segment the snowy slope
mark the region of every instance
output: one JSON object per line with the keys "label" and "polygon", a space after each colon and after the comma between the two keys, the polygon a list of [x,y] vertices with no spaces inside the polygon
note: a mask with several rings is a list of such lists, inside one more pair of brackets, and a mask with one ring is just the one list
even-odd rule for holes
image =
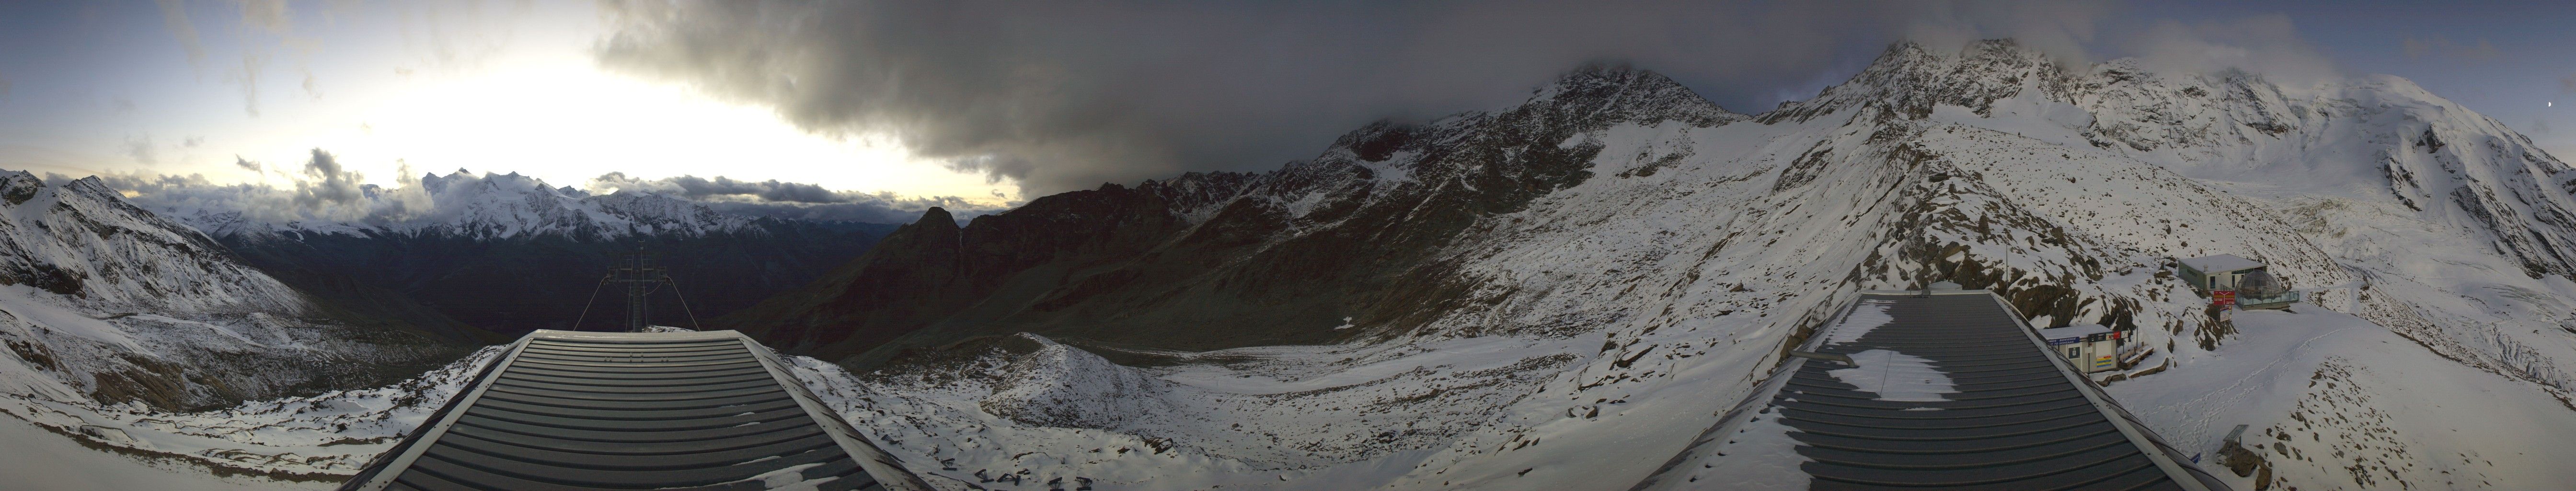
{"label": "snowy slope", "polygon": [[238,475],[280,486],[334,485],[392,446],[463,389],[479,371],[507,349],[490,346],[470,356],[409,380],[386,386],[352,390],[337,390],[309,396],[243,402],[233,406],[205,411],[173,412],[130,403],[103,405],[88,401],[0,395],[0,412],[69,439],[114,457],[85,459],[102,474],[148,466],[198,475],[198,480],[215,481],[211,475]]}
{"label": "snowy slope", "polygon": [[268,312],[284,315],[302,314],[306,306],[296,292],[246,266],[227,260],[228,252],[197,230],[129,204],[93,177],[50,186],[26,172],[0,171],[0,197],[6,216],[0,218],[0,271],[10,284],[28,285],[70,298],[83,307],[103,309],[136,309],[149,307],[157,311],[218,312]]}
{"label": "snowy slope", "polygon": [[[115,417],[233,404],[407,377],[462,353],[422,334],[390,327],[351,325],[282,283],[243,264],[211,238],[191,228],[129,204],[93,177],[50,186],[24,172],[0,172],[0,299],[0,393],[0,408],[9,434],[39,434],[26,448],[90,447],[68,455],[53,451],[41,459],[14,458],[1,472],[22,483],[93,481],[121,486],[184,481],[178,471],[206,475],[191,459],[250,459],[230,446],[152,439],[155,432],[196,434],[205,438],[249,438],[257,433],[184,419],[143,419],[116,423]],[[67,478],[18,475],[48,464],[111,467],[94,470],[111,477]],[[239,487],[239,479],[146,487]],[[302,455],[271,453],[267,460],[302,460]],[[261,468],[243,464],[230,469],[260,474]],[[114,467],[138,465],[136,457],[157,469]],[[325,449],[309,448],[295,451],[313,456]]]}
{"label": "snowy slope", "polygon": [[0,173],[0,278],[0,339],[10,350],[0,361],[0,393],[65,401],[143,402],[157,407],[178,408],[270,397],[342,383],[371,383],[387,369],[404,370],[452,356],[454,350],[413,332],[345,325],[287,286],[241,262],[205,234],[129,204],[92,177],[51,186],[23,172]]}
{"label": "snowy slope", "polygon": [[[51,186],[24,172],[0,174],[0,331],[0,411],[11,442],[36,450],[71,447],[39,457],[15,457],[0,473],[32,486],[143,486],[147,488],[259,488],[317,483],[313,476],[340,473],[393,443],[386,435],[408,431],[454,382],[412,382],[415,388],[332,390],[410,376],[465,353],[423,334],[380,326],[352,326],[279,281],[246,266],[203,233],[126,202],[92,177]],[[32,465],[73,465],[43,471],[56,479],[27,474]],[[174,413],[211,406],[238,406],[225,411]],[[298,393],[323,393],[307,398],[275,399]]]}
{"label": "snowy slope", "polygon": [[[2571,170],[2502,126],[2394,78],[2372,77],[2285,88],[2248,74],[2152,74],[2126,59],[2069,69],[2007,42],[1982,42],[1956,54],[1900,45],[1850,82],[1760,116],[1628,114],[1555,143],[1561,149],[1592,149],[1587,178],[1484,215],[1437,247],[1435,288],[1464,290],[1457,300],[1426,304],[1390,298],[1372,308],[1421,314],[1314,323],[1318,332],[1347,332],[1343,344],[1164,354],[1147,367],[1124,367],[1040,336],[962,343],[945,354],[859,376],[808,363],[804,376],[911,465],[964,486],[1032,490],[1049,478],[1087,478],[1127,488],[1621,489],[1653,469],[1768,373],[1782,345],[1796,342],[1861,289],[1901,289],[1940,279],[2001,291],[2037,324],[2135,326],[2168,369],[2111,386],[2186,452],[2213,451],[2229,420],[2317,434],[2291,455],[2275,456],[2274,484],[2311,488],[2550,488],[2566,478],[2520,455],[2479,469],[2426,462],[2479,445],[2452,433],[2493,436],[2532,424],[2576,427],[2558,361],[2576,358],[2576,339],[2558,323],[2576,312],[2576,289],[2565,277]],[[1295,247],[1377,207],[1426,207],[1410,189],[1477,185],[1430,156],[1467,143],[1440,139],[1517,109],[1459,115],[1413,128],[1363,128],[1314,161],[1220,187],[1182,179],[1193,191],[1241,189],[1230,196],[1200,197],[1181,214],[1195,225],[1250,211],[1283,217],[1265,247]],[[2222,252],[2261,260],[2298,288],[2326,288],[2288,314],[2254,313],[2223,322],[2173,272],[2174,259]],[[2175,396],[2219,392],[2242,379],[2244,360],[2268,360],[2257,380],[2341,378],[2334,391],[2258,390],[2221,404]],[[2281,339],[2313,324],[2369,330],[2282,357]],[[2508,407],[2418,404],[2417,384],[2443,384],[2432,397],[2511,401]],[[2501,440],[2535,455],[2565,455],[2543,435]],[[2407,457],[2318,457],[2415,443]],[[1417,141],[1387,149],[1369,143],[1398,130]],[[2399,398],[2370,424],[2350,415]],[[1647,95],[1612,85],[1603,101]],[[1531,105],[1550,104],[1563,85],[1540,90]]]}
{"label": "snowy slope", "polygon": [[[2215,444],[2237,424],[2249,425],[2243,440],[2269,462],[2277,483],[2309,488],[2374,489],[2515,489],[2576,480],[2576,470],[2556,463],[2576,438],[2576,426],[2568,425],[2565,403],[2506,377],[2457,364],[2361,318],[2321,309],[2295,309],[2291,312],[2245,312],[2236,319],[2244,334],[2225,348],[2165,373],[2110,385],[2107,390],[2172,441]],[[2246,479],[2238,489],[2253,489]]]}

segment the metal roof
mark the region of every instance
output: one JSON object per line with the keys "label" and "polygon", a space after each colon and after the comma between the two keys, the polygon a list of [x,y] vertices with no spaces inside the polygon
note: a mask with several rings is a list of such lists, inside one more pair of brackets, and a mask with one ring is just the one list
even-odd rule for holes
{"label": "metal roof", "polygon": [[[1864,293],[1854,306],[1867,302],[1894,319],[1856,336],[1821,333],[1801,349],[1844,356],[1878,349],[1927,360],[1931,370],[1948,378],[1954,392],[1939,394],[1938,401],[1892,400],[1846,382],[1827,372],[1853,367],[1806,358],[1791,358],[1744,401],[1635,489],[1701,489],[1682,476],[1723,455],[1721,446],[1751,417],[1779,417],[1805,461],[1796,467],[1810,476],[1810,489],[1966,488],[1985,489],[2142,489],[2227,490],[2223,483],[2189,463],[2065,362],[2043,350],[2044,342],[1998,297],[1979,289],[1919,295],[1912,293]],[[1866,370],[1883,357],[1857,357]]]}
{"label": "metal roof", "polygon": [[473,384],[400,443],[342,486],[342,490],[754,490],[806,482],[821,490],[931,489],[824,407],[763,348],[736,332],[602,333],[541,330],[520,339],[501,359],[486,367]]}
{"label": "metal roof", "polygon": [[2183,265],[2204,274],[2211,274],[2259,268],[2265,267],[2262,263],[2229,254],[2214,255],[2179,260]]}
{"label": "metal roof", "polygon": [[2082,324],[2080,325],[2072,325],[2064,327],[2041,329],[2037,331],[2039,336],[2044,339],[2060,339],[2113,332],[2111,328],[2096,324]]}

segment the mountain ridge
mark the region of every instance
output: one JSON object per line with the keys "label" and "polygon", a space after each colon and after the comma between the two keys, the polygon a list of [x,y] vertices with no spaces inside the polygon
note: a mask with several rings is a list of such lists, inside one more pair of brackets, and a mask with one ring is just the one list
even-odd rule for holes
{"label": "mountain ridge", "polygon": [[[2037,327],[2100,324],[2133,333],[2142,366],[2110,376],[2144,422],[2182,448],[2211,448],[2233,423],[2316,435],[2253,451],[2276,469],[2269,486],[2333,487],[2357,471],[2424,485],[2471,473],[2525,486],[2551,481],[2537,473],[2505,478],[2442,456],[2474,453],[2450,440],[2447,420],[2570,421],[2566,414],[2462,409],[2343,417],[2405,395],[2406,386],[2341,374],[2345,388],[2301,387],[2352,357],[2444,374],[2445,384],[2566,401],[2570,377],[2555,361],[2575,356],[2538,324],[2576,311],[2576,286],[2557,273],[2567,166],[2500,125],[2408,85],[2367,77],[2288,87],[2247,72],[2155,72],[2130,59],[2067,67],[2009,41],[1984,41],[1951,54],[1899,43],[1853,80],[1761,114],[1706,117],[1616,110],[1632,94],[1686,95],[1579,69],[1518,106],[1407,125],[1379,122],[1344,135],[1315,158],[1259,174],[1210,174],[1054,195],[956,227],[926,217],[832,275],[725,322],[786,351],[839,362],[862,401],[849,410],[891,441],[934,442],[983,437],[1012,444],[1012,453],[894,446],[909,464],[999,472],[1061,464],[1025,456],[1113,447],[1151,448],[1153,457],[1087,456],[1084,473],[1153,476],[1168,486],[1304,486],[1529,489],[1586,488],[1651,471],[1718,412],[1859,291],[1908,289],[1943,280],[1997,292]],[[2254,315],[2243,329],[2177,278],[2176,259],[2221,253],[2252,257],[2310,296],[2282,316]],[[2388,336],[2363,343],[2300,343],[2281,323],[2365,324]],[[2285,346],[2307,349],[2232,386],[2194,383],[2239,380],[2209,371]],[[980,404],[1043,386],[1046,410]],[[1110,418],[1157,392],[1172,414]],[[2309,449],[2377,459],[2359,464],[2305,458]],[[2497,466],[2547,467],[2524,457]],[[1597,466],[1561,466],[1573,454]]]}
{"label": "mountain ridge", "polygon": [[[1591,66],[1569,74],[1563,83],[1534,91],[1530,102],[1496,113],[1467,113],[1416,126],[1377,122],[1345,135],[1319,157],[1260,174],[1212,173],[1042,197],[1011,211],[977,217],[961,228],[932,214],[889,235],[885,244],[920,244],[918,254],[901,247],[879,248],[823,280],[846,283],[877,269],[913,280],[851,286],[822,284],[717,322],[800,352],[888,360],[896,351],[856,346],[899,339],[928,325],[954,326],[961,331],[911,337],[906,348],[935,346],[974,336],[1005,334],[995,316],[1063,326],[1052,334],[1133,343],[1156,337],[1201,350],[1257,343],[1312,343],[1338,338],[1340,334],[1287,329],[1284,323],[1331,326],[1347,318],[1401,317],[1401,311],[1365,312],[1353,307],[1408,282],[1433,281],[1422,273],[1424,248],[1379,248],[1368,244],[1432,244],[1472,223],[1474,215],[1517,208],[1532,198],[1591,177],[1582,167],[1600,147],[1566,138],[1612,121],[1643,120],[1707,124],[1740,120],[1659,74],[1616,66]],[[1188,305],[1138,331],[1113,330],[1068,310],[1100,294],[1153,305]],[[1247,311],[1293,319],[1274,326],[1225,334],[1198,333],[1190,326]],[[1317,286],[1344,280],[1363,285],[1352,292]],[[1425,162],[1504,161],[1510,165],[1425,164]],[[1458,199],[1434,199],[1438,189],[1461,190]],[[1152,263],[1117,258],[1154,257]],[[942,292],[915,297],[903,292]]]}

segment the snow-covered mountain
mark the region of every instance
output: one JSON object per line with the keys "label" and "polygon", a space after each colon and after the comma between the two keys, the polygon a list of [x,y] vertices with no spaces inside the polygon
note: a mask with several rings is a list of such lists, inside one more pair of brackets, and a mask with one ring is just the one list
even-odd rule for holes
{"label": "snow-covered mountain", "polygon": [[25,172],[0,172],[0,339],[11,349],[0,363],[0,394],[56,401],[138,402],[165,409],[187,408],[398,379],[462,353],[426,333],[406,326],[355,321],[241,262],[211,238],[189,227],[134,206],[92,177],[52,186]]}
{"label": "snow-covered mountain", "polygon": [[216,236],[294,232],[318,234],[436,236],[492,240],[556,235],[584,241],[610,240],[637,235],[700,236],[712,233],[742,232],[753,229],[752,218],[720,213],[688,200],[644,192],[595,195],[569,187],[551,187],[544,181],[515,173],[474,175],[462,169],[445,176],[425,173],[415,186],[389,190],[371,184],[358,188],[371,207],[367,213],[340,220],[281,219],[193,203],[156,203],[159,210]]}
{"label": "snow-covered mountain", "polygon": [[653,299],[652,316],[657,322],[687,324],[692,316],[720,316],[807,281],[866,250],[892,226],[743,216],[719,212],[700,202],[648,192],[619,192],[597,196],[515,173],[475,175],[462,170],[443,176],[431,174],[398,189],[362,187],[362,198],[349,204],[280,211],[221,200],[186,200],[181,193],[146,194],[143,201],[209,233],[253,265],[294,286],[374,316],[476,333],[493,342],[540,328],[608,328],[620,321],[612,316],[580,316],[604,271],[623,254],[644,248],[669,268],[682,288],[678,298],[664,292]]}
{"label": "snow-covered mountain", "polygon": [[[1050,196],[961,226],[936,210],[818,282],[724,321],[781,347],[869,371],[808,364],[805,376],[915,469],[979,487],[1008,488],[993,476],[1084,478],[1132,489],[1621,489],[1653,470],[1764,377],[1779,355],[1862,290],[1909,288],[1940,279],[2000,291],[2036,324],[2137,326],[2147,347],[2140,370],[2112,377],[2110,390],[2172,443],[2205,453],[2236,423],[2254,426],[2266,471],[2236,479],[2241,488],[2550,487],[2576,478],[2550,458],[2576,450],[2576,411],[2561,360],[2576,360],[2576,284],[2568,281],[2576,171],[2502,125],[2391,76],[2285,86],[2251,73],[2158,73],[2130,59],[2069,68],[2004,40],[1950,52],[1901,43],[1849,82],[1759,115],[1730,114],[1652,72],[1607,66],[1578,70],[1519,105],[1412,125],[1376,124],[1350,133],[1315,159],[1263,174],[1206,174]],[[2175,273],[2175,259],[2224,253],[2259,259],[2310,298],[2287,311],[2219,317]]]}
{"label": "snow-covered mountain", "polygon": [[227,258],[228,252],[205,235],[189,227],[131,205],[93,177],[50,186],[26,172],[0,172],[0,199],[8,214],[0,219],[0,276],[9,285],[23,285],[66,297],[84,307],[103,309],[139,309],[214,313],[263,311],[284,315],[303,314],[307,307],[293,290]]}

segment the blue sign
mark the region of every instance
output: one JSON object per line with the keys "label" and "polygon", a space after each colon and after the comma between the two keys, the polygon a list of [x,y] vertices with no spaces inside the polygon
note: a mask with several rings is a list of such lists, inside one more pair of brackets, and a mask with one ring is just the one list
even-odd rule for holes
{"label": "blue sign", "polygon": [[2048,345],[2052,346],[2056,346],[2080,342],[2082,338],[2078,337],[2070,337],[2068,338],[2060,338],[2047,340]]}

